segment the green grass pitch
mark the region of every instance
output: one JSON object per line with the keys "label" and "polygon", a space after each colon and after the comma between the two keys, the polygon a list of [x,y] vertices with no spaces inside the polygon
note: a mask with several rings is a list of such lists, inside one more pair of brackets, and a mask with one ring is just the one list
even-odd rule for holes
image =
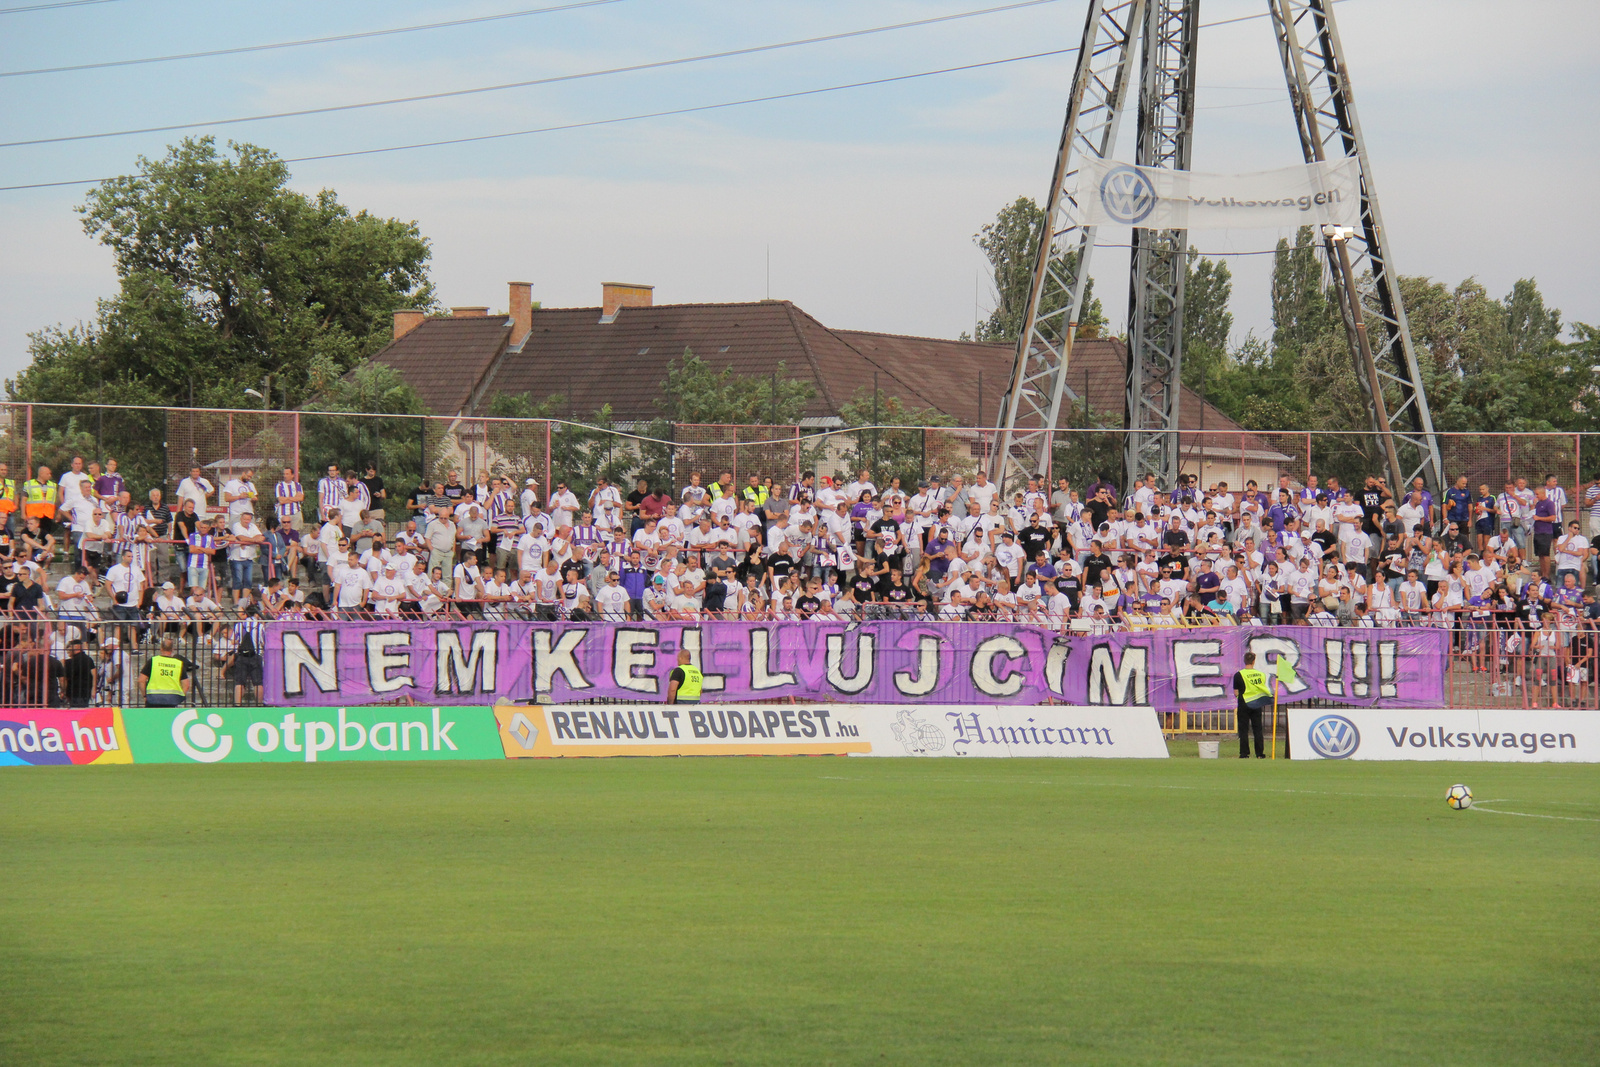
{"label": "green grass pitch", "polygon": [[[0,771],[0,1064],[374,1064],[1575,1064],[1600,1062],[1600,766],[1169,761],[700,758],[485,763],[151,766]],[[1486,811],[1450,812],[1442,797],[1453,781],[1469,783]]]}

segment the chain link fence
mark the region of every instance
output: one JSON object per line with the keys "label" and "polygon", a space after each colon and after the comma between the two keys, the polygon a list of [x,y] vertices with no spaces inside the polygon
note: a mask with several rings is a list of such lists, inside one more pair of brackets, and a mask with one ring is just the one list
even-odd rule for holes
{"label": "chain link fence", "polygon": [[[549,420],[12,403],[0,405],[0,459],[19,483],[45,464],[57,478],[77,455],[88,461],[116,459],[138,501],[152,488],[164,487],[170,502],[178,483],[196,467],[215,487],[248,468],[269,485],[286,466],[313,483],[327,465],[379,472],[397,498],[425,477],[435,483],[456,470],[469,485],[482,473],[537,479],[544,491],[563,481],[582,495],[602,476],[628,487],[634,477],[675,490],[697,472],[706,485],[728,472],[741,487],[751,475],[783,487],[807,471],[849,478],[864,470],[881,489],[897,478],[909,492],[922,479],[972,474],[990,465],[995,441],[993,430],[962,427],[883,426],[842,428],[788,425],[594,424]],[[1266,490],[1285,477],[1298,486],[1314,475],[1323,484],[1360,485],[1366,475],[1384,469],[1374,438],[1364,433],[1192,430],[1179,433],[1180,465],[1202,488],[1223,482],[1236,491],[1253,481]],[[1473,492],[1486,485],[1492,494],[1520,478],[1535,487],[1553,475],[1574,509],[1583,483],[1600,471],[1600,434],[1438,434],[1447,478],[1466,476]],[[1054,434],[1049,481],[1065,477],[1078,487],[1102,479],[1121,485],[1125,430],[1065,427]]]}

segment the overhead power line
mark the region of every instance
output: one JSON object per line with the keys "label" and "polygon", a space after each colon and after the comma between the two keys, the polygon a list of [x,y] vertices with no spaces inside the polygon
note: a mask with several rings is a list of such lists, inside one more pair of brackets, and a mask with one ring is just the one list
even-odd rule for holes
{"label": "overhead power line", "polygon": [[[358,150],[285,158],[282,162],[291,163],[352,157],[504,139],[553,132],[565,131],[701,112],[802,97],[1009,64],[1033,59],[1076,53],[1078,48],[1068,48],[926,71],[811,89],[640,114],[520,130]],[[75,180],[0,186],[0,191],[8,191],[101,183],[110,178]]]}
{"label": "overhead power line", "polygon": [[181,123],[141,128],[5,142],[0,142],[0,149],[164,132],[342,112],[503,91],[690,64],[878,34],[1050,4],[1059,0],[1020,0],[1009,4],[864,29],[686,57],[571,74],[357,103],[205,121]]}
{"label": "overhead power line", "polygon": [[[162,63],[284,49],[357,40],[485,23],[618,3],[624,0],[583,0],[573,3],[439,22],[297,40],[177,54],[13,71],[0,71],[0,77],[16,77]],[[79,0],[79,2],[109,2],[109,0]]]}
{"label": "overhead power line", "polygon": [[[608,125],[715,110],[803,97],[1010,64],[1035,59],[1077,53],[1077,46],[1000,59],[818,88],[656,112],[530,129],[341,152],[285,158],[284,162],[293,163],[362,156],[495,140]],[[102,177],[96,178],[20,184],[0,186],[0,192],[97,184],[113,179]],[[1267,17],[1264,13],[1201,25],[1206,26],[1226,24]],[[1268,254],[1259,252],[1239,254]]]}
{"label": "overhead power line", "polygon": [[120,1],[118,0],[58,0],[58,2],[46,3],[0,8],[0,15],[6,15],[109,3]]}

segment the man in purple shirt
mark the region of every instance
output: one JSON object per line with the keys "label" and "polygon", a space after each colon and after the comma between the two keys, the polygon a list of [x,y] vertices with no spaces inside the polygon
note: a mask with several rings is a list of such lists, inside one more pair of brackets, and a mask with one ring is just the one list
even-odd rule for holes
{"label": "man in purple shirt", "polygon": [[95,479],[93,486],[94,494],[107,506],[117,503],[121,493],[126,489],[125,479],[117,472],[118,462],[114,459],[107,459],[105,472]]}
{"label": "man in purple shirt", "polygon": [[1545,488],[1541,486],[1535,489],[1534,522],[1534,534],[1535,554],[1538,559],[1541,576],[1548,577],[1552,542],[1561,514],[1559,507],[1548,495]]}

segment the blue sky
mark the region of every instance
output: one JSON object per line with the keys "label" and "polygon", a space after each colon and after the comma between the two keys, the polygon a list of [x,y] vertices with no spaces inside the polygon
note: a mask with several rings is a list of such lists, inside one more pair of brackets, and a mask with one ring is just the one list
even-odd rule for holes
{"label": "blue sky", "polygon": [[[1045,194],[1074,59],[1068,55],[873,87],[681,116],[448,147],[294,164],[297,189],[333,188],[348,205],[417,222],[434,243],[433,279],[445,304],[505,306],[507,280],[529,280],[545,306],[595,305],[603,280],[653,283],[658,303],[752,300],[770,295],[790,299],[831,326],[941,336],[969,331],[990,302],[972,235],[1013,197]],[[1337,14],[1398,269],[1454,282],[1475,274],[1497,296],[1530,275],[1568,319],[1600,323],[1600,213],[1594,201],[1600,125],[1588,110],[1600,62],[1588,47],[1600,29],[1600,6],[1589,0],[1344,0]],[[254,115],[515,81],[709,53],[997,6],[1003,0],[622,0],[597,6],[462,27],[192,61],[0,79],[0,142]],[[903,74],[1074,46],[1081,34],[1084,0],[1059,0],[1020,10],[751,56],[450,99],[176,132],[0,149],[0,186],[127,174],[187,132],[254,142],[291,157],[617,117]],[[114,0],[108,3],[0,16],[0,71],[153,56],[380,29],[550,6],[560,0],[446,2]],[[73,210],[86,186],[0,192],[0,377],[25,366],[27,331],[86,318],[116,286],[109,255],[83,235]],[[1268,21],[1261,18],[1206,30],[1200,43],[1196,170],[1248,171],[1292,164],[1299,157]],[[1236,335],[1269,332],[1266,256],[1234,258]],[[1126,294],[1126,255],[1103,249],[1092,268],[1113,324],[1121,324]],[[1270,249],[1274,231],[1194,233],[1203,252]],[[1206,0],[1205,22],[1264,13],[1263,0]]]}

